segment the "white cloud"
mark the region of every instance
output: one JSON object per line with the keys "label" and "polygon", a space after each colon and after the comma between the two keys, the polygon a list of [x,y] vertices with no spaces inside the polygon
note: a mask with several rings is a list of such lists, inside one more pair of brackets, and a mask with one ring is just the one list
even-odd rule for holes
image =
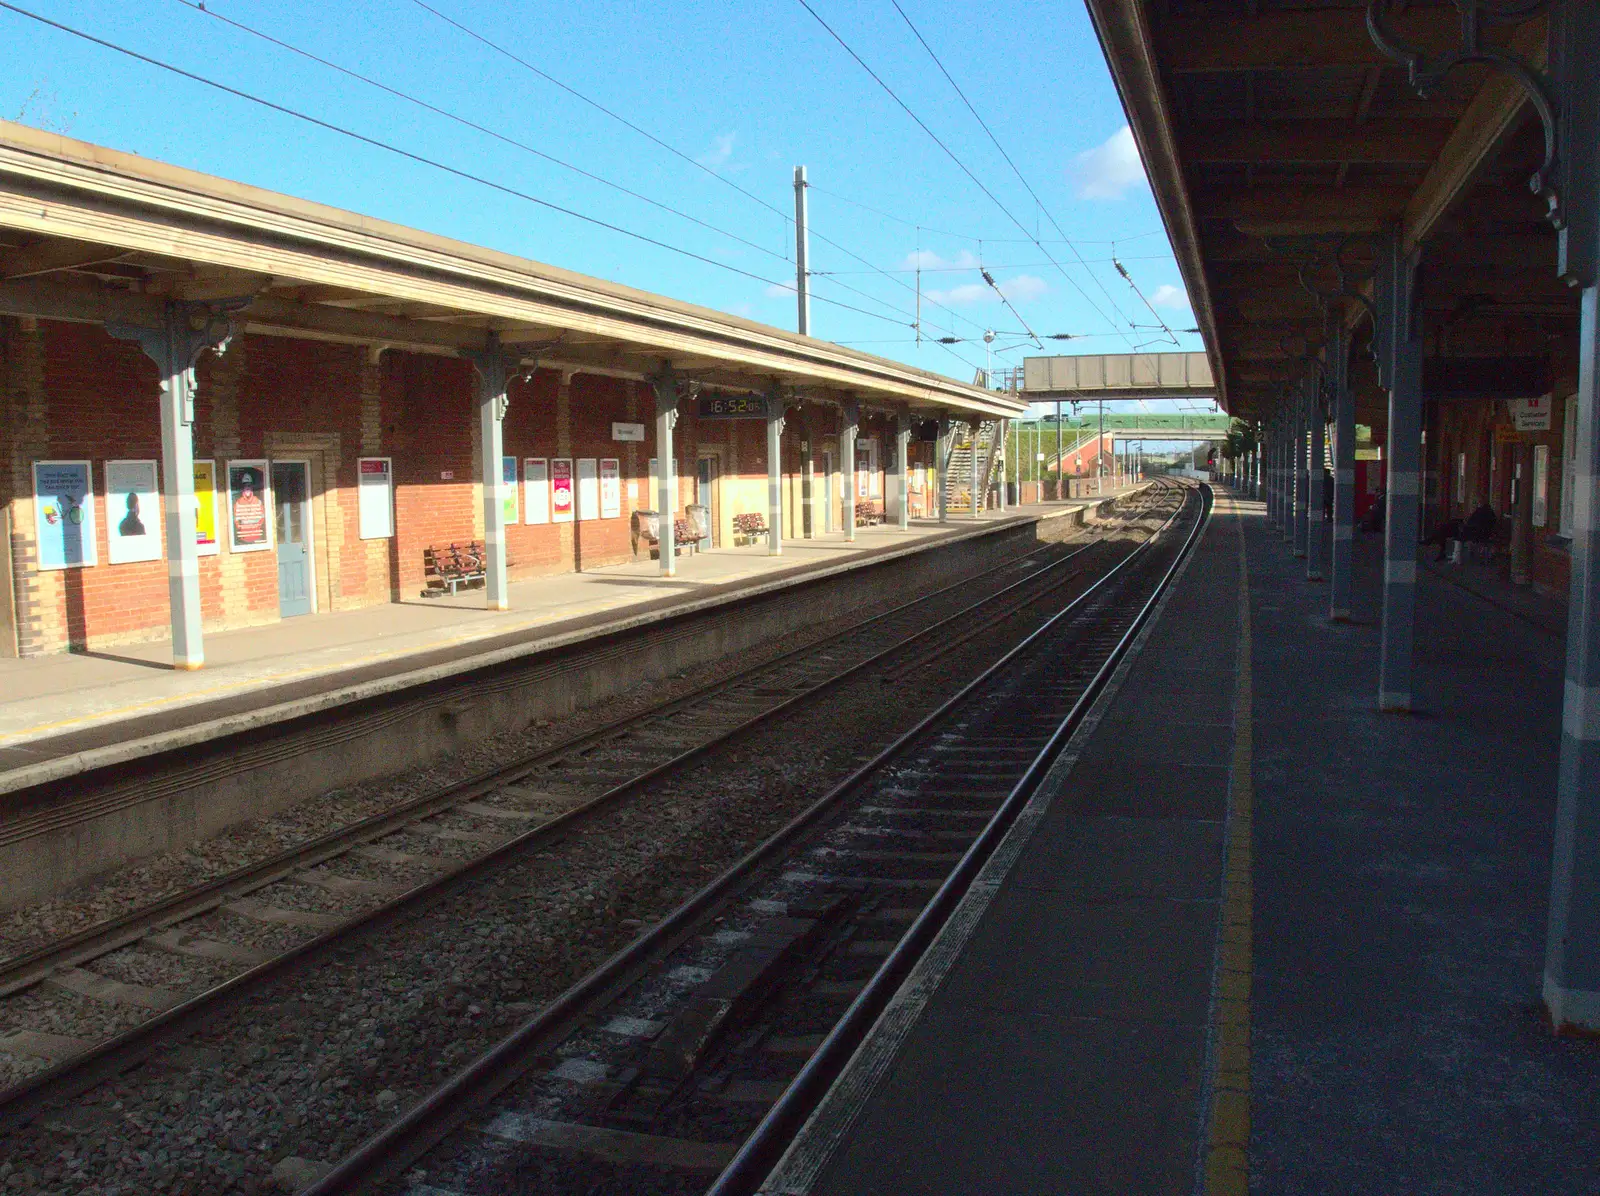
{"label": "white cloud", "polygon": [[1078,155],[1071,172],[1079,198],[1111,200],[1121,199],[1131,187],[1144,184],[1146,175],[1130,127],[1125,125],[1101,145]]}
{"label": "white cloud", "polygon": [[[982,282],[961,285],[947,290],[928,290],[927,295],[932,301],[947,304],[999,303],[999,297],[994,289]],[[998,283],[999,291],[1012,302],[1021,303],[1039,298],[1048,291],[1048,284],[1041,278],[1031,275],[1019,275]]]}
{"label": "white cloud", "polygon": [[732,156],[736,137],[735,131],[713,136],[711,149],[697,157],[696,161],[702,165],[714,170],[724,166]]}
{"label": "white cloud", "polygon": [[1190,305],[1186,293],[1182,288],[1169,284],[1161,284],[1151,296],[1151,304],[1157,308],[1188,309]]}
{"label": "white cloud", "polygon": [[902,264],[903,269],[977,269],[980,265],[979,259],[968,250],[962,250],[952,258],[948,259],[931,250],[918,250],[907,254]]}
{"label": "white cloud", "polygon": [[1013,278],[999,283],[999,288],[1010,301],[1017,302],[1027,302],[1043,296],[1049,288],[1045,280],[1033,275],[1019,275]]}
{"label": "white cloud", "polygon": [[796,285],[787,283],[772,283],[765,287],[764,292],[766,296],[776,298],[790,296],[796,294]]}

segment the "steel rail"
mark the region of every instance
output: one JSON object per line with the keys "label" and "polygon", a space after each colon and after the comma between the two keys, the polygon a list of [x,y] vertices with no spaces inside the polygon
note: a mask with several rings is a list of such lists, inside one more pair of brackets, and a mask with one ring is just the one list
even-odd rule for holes
{"label": "steel rail", "polygon": [[[1104,542],[1085,545],[800,692],[492,848],[409,889],[214,986],[0,1092],[0,1130],[34,1115],[16,1108],[70,1097],[153,1054],[164,1038],[221,1013],[227,1005],[287,970],[357,935],[373,932],[416,907],[444,896],[527,849],[555,840],[604,812],[627,794],[750,732],[967,615],[1040,578]],[[928,599],[970,583],[970,577],[785,654],[748,671],[599,730],[585,733],[532,758],[452,786],[450,801],[433,794],[441,809],[488,793],[523,778],[544,760],[570,752],[587,741],[607,738],[630,725],[697,703],[794,657],[800,656]],[[369,828],[369,823],[390,821],[392,813],[379,815],[314,842],[320,856],[281,869],[254,889],[417,819],[416,813],[392,827]],[[203,913],[238,894],[229,891],[190,914],[166,914],[117,946],[139,941],[147,933]],[[1045,596],[1040,593],[1016,605],[1013,613]],[[324,840],[339,836],[343,846],[324,847]],[[1014,559],[990,571],[990,575],[1015,564]]]}
{"label": "steel rail", "polygon": [[751,1196],[781,1157],[901,985],[947,923],[971,885],[1042,782],[1146,624],[1209,523],[1213,500],[1210,485],[1200,484],[1201,514],[1171,565],[1078,699],[977,837],[874,974],[704,1196]]}
{"label": "steel rail", "polygon": [[[603,742],[642,723],[665,717],[708,699],[909,610],[1002,571],[1039,552],[1038,546],[984,572],[922,595],[821,638],[735,672],[695,691],[566,739],[538,751],[342,827],[248,865],[94,925],[44,946],[0,961],[0,998],[36,985],[56,969],[87,962],[116,949],[139,942],[150,933],[204,914],[235,898],[346,853],[353,846],[390,834],[409,824],[518,781],[547,762]],[[1094,540],[1022,579],[1020,585],[1036,579],[1104,542]]]}
{"label": "steel rail", "polygon": [[[1085,590],[876,755],[830,789],[662,919],[546,1005],[508,1035],[357,1148],[320,1179],[303,1189],[298,1196],[348,1196],[392,1176],[430,1149],[474,1111],[515,1080],[529,1067],[544,1043],[576,1022],[597,1000],[630,982],[641,970],[683,941],[709,912],[720,905],[758,869],[771,862],[797,838],[890,763],[902,756],[933,726],[949,717],[1065,618],[1074,613],[1144,553],[1186,508],[1186,500],[1144,541]],[[1198,525],[1203,524],[1208,509],[1204,500]]]}

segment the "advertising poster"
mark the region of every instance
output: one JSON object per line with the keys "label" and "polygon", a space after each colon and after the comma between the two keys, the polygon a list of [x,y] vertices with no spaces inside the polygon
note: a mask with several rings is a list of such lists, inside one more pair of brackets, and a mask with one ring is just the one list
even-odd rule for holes
{"label": "advertising poster", "polygon": [[550,522],[550,503],[549,464],[547,459],[539,458],[524,459],[525,521],[529,524],[544,524]]}
{"label": "advertising poster", "polygon": [[112,564],[158,560],[161,556],[161,510],[157,479],[157,462],[153,460],[122,460],[105,463],[106,507],[108,527],[108,560]]}
{"label": "advertising poster", "polygon": [[218,532],[216,474],[215,462],[210,460],[196,460],[193,464],[193,490],[196,503],[196,533],[197,555],[202,556],[216,555],[219,551]]}
{"label": "advertising poster", "polygon": [[574,518],[574,493],[573,464],[571,459],[552,459],[550,463],[551,469],[550,489],[551,493],[552,522],[571,522]]}
{"label": "advertising poster", "polygon": [[502,461],[502,513],[505,527],[520,522],[520,510],[518,488],[518,459],[513,456],[503,456]]}
{"label": "advertising poster", "polygon": [[228,461],[229,521],[232,552],[260,551],[270,548],[270,534],[268,522],[267,463],[264,459]]}
{"label": "advertising poster", "polygon": [[40,569],[61,569],[96,565],[97,559],[91,468],[89,461],[41,461],[33,463],[34,503]]}
{"label": "advertising poster", "polygon": [[576,462],[577,470],[577,518],[581,520],[592,520],[599,517],[599,491],[596,459],[580,459]]}
{"label": "advertising poster", "polygon": [[392,462],[390,458],[358,458],[358,515],[359,537],[363,539],[388,539],[394,535]]}
{"label": "advertising poster", "polygon": [[621,516],[620,459],[601,459],[599,463],[600,513],[602,518],[614,518]]}

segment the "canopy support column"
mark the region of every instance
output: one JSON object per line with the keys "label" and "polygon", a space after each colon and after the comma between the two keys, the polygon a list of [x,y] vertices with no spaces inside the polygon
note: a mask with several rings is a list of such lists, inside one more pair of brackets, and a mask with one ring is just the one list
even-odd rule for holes
{"label": "canopy support column", "polygon": [[856,521],[855,512],[857,488],[856,445],[859,433],[859,406],[853,399],[841,405],[840,456],[843,479],[842,522],[846,542],[853,542],[856,538]]}
{"label": "canopy support column", "polygon": [[1412,679],[1418,521],[1422,346],[1418,325],[1420,306],[1416,282],[1421,250],[1405,253],[1398,228],[1384,245],[1377,279],[1380,363],[1389,394],[1387,444],[1388,476],[1385,523],[1384,580],[1378,704],[1381,711],[1407,712],[1413,708]]}
{"label": "canopy support column", "polygon": [[486,607],[501,612],[509,608],[505,538],[503,456],[503,421],[508,405],[508,380],[511,370],[496,333],[490,332],[485,350],[462,352],[472,363],[477,374],[478,386],[481,457],[481,486],[484,526]]}
{"label": "canopy support column", "polygon": [[669,366],[650,380],[655,396],[655,433],[657,460],[657,481],[658,545],[661,576],[674,576],[676,551],[674,517],[677,487],[674,466],[673,434],[678,416],[679,395],[677,378]]}

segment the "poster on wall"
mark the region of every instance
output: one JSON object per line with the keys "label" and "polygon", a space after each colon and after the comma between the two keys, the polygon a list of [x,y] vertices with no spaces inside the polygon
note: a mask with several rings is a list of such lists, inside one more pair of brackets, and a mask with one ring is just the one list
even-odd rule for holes
{"label": "poster on wall", "polygon": [[529,524],[544,524],[550,522],[550,493],[548,460],[541,458],[529,458],[524,460],[525,522]]}
{"label": "poster on wall", "polygon": [[108,561],[113,564],[158,560],[161,556],[161,511],[157,479],[157,462],[153,460],[118,460],[105,463],[105,486],[108,529]]}
{"label": "poster on wall", "polygon": [[520,522],[519,488],[518,483],[518,459],[513,456],[503,456],[502,461],[502,513],[505,527]]}
{"label": "poster on wall", "polygon": [[550,463],[551,471],[550,489],[551,493],[551,516],[553,522],[571,522],[574,518],[574,499],[573,466],[571,459],[552,459]]}
{"label": "poster on wall", "polygon": [[580,459],[576,462],[577,470],[577,519],[582,520],[592,520],[599,517],[599,491],[597,465],[596,459]]}
{"label": "poster on wall", "polygon": [[215,556],[219,552],[218,533],[216,471],[215,462],[210,460],[196,460],[193,464],[193,490],[196,503],[196,515],[195,519],[197,556]]}
{"label": "poster on wall", "polygon": [[359,536],[362,540],[391,538],[394,534],[392,458],[383,457],[358,457],[358,516]]}
{"label": "poster on wall", "polygon": [[34,502],[39,569],[59,569],[92,566],[97,563],[93,492],[90,462],[86,461],[38,461],[33,464]]}
{"label": "poster on wall", "polygon": [[600,459],[599,464],[600,514],[602,518],[620,518],[621,506],[620,459]]}
{"label": "poster on wall", "polygon": [[268,484],[266,459],[228,461],[229,520],[231,552],[265,551],[271,547],[267,505]]}

